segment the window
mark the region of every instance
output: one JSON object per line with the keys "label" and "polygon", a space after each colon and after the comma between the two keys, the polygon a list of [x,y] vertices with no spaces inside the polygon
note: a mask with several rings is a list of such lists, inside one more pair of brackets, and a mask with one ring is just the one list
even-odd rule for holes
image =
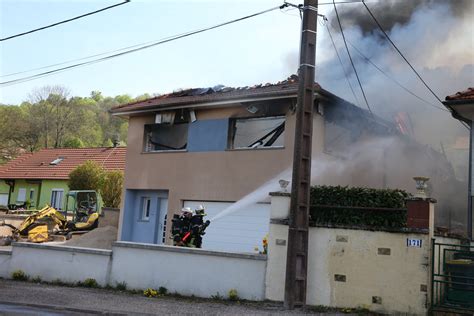
{"label": "window", "polygon": [[153,124],[145,125],[145,151],[149,152],[156,151],[183,150],[187,148],[188,130],[189,124],[187,123],[166,124],[160,123],[162,124]]}
{"label": "window", "polygon": [[30,189],[29,198],[29,199],[31,202],[34,198],[34,194],[35,190],[34,189]]}
{"label": "window", "polygon": [[231,122],[231,130],[229,142],[229,148],[233,149],[246,148],[250,148],[254,149],[257,148],[280,147],[284,146],[285,117],[281,116],[276,117],[251,118],[241,119],[236,119]]}
{"label": "window", "polygon": [[50,165],[58,165],[60,162],[64,160],[64,157],[58,157],[58,158],[50,162]]}
{"label": "window", "polygon": [[148,221],[150,217],[151,203],[151,198],[147,197],[142,197],[142,204],[141,202],[142,207],[141,220],[146,221]]}
{"label": "window", "polygon": [[26,200],[26,188],[19,188],[17,200],[17,202],[25,202]]}
{"label": "window", "polygon": [[64,191],[63,189],[53,189],[51,195],[51,206],[56,209],[58,210],[62,210],[62,206]]}

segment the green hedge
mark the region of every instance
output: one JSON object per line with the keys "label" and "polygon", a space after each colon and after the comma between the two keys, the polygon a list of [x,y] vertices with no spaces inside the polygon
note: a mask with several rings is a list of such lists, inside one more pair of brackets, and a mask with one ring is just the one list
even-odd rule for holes
{"label": "green hedge", "polygon": [[[359,226],[377,228],[397,228],[406,227],[406,210],[391,210],[387,211],[377,210],[370,210],[370,208],[392,208],[396,209],[405,208],[405,199],[412,196],[404,190],[394,189],[379,189],[358,187],[336,186],[315,186],[311,188],[310,203],[311,204],[310,211],[311,219],[314,224],[331,225],[340,225]],[[349,209],[339,208],[344,206],[368,208],[363,210],[357,209]]]}

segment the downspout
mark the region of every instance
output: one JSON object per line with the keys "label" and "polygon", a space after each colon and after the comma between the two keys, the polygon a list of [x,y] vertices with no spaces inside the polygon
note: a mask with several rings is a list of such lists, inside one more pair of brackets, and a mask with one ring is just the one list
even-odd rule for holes
{"label": "downspout", "polygon": [[8,199],[8,203],[6,204],[11,204],[10,199],[11,201],[11,194],[13,193],[15,184],[15,180],[4,180],[5,182],[9,187]]}
{"label": "downspout", "polygon": [[469,168],[468,191],[468,216],[467,221],[468,219],[467,226],[467,236],[471,241],[473,240],[472,223],[472,218],[473,220],[472,213],[473,213],[472,206],[473,208],[472,201],[472,191],[473,169],[473,157],[474,145],[473,132],[474,134],[473,128],[474,124],[471,120],[470,124],[471,130],[470,128],[469,149]]}
{"label": "downspout", "polygon": [[37,200],[36,205],[36,209],[41,209],[40,205],[41,199],[41,194],[42,184],[42,180],[40,180],[38,188]]}

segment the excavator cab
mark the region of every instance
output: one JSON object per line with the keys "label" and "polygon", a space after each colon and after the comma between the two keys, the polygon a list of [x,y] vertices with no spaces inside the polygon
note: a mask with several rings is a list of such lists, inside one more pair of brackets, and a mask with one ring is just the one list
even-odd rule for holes
{"label": "excavator cab", "polygon": [[67,194],[66,205],[66,213],[72,213],[72,222],[70,226],[74,225],[74,227],[69,227],[73,230],[88,230],[98,227],[98,222],[99,216],[101,212],[100,202],[100,198],[96,191],[90,190],[74,190],[76,191],[71,191]]}

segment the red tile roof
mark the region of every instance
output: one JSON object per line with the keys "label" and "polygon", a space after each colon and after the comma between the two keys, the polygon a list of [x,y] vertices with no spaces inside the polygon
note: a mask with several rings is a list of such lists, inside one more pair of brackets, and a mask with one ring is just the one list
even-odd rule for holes
{"label": "red tile roof", "polygon": [[[283,96],[296,94],[298,87],[298,76],[293,75],[285,80],[273,84],[271,83],[261,84],[249,87],[248,86],[235,88],[221,85],[209,88],[198,88],[188,89],[162,95],[145,100],[125,104],[115,107],[110,111],[113,113],[124,113],[142,110],[147,110],[159,107],[193,104],[224,101],[228,101],[240,99],[244,97],[246,98],[272,96]],[[317,90],[322,90],[318,84],[314,84]]]}
{"label": "red tile roof", "polygon": [[[31,153],[25,153],[1,166],[0,167],[0,179],[68,179],[70,172],[79,165],[88,160],[94,161],[108,170],[124,170],[125,163],[126,147],[101,147],[97,148],[71,148],[43,149],[37,152]],[[49,164],[60,157],[65,158],[56,165]]]}
{"label": "red tile roof", "polygon": [[474,87],[471,87],[464,91],[458,92],[457,93],[446,97],[446,101],[450,101],[469,100],[474,100]]}

